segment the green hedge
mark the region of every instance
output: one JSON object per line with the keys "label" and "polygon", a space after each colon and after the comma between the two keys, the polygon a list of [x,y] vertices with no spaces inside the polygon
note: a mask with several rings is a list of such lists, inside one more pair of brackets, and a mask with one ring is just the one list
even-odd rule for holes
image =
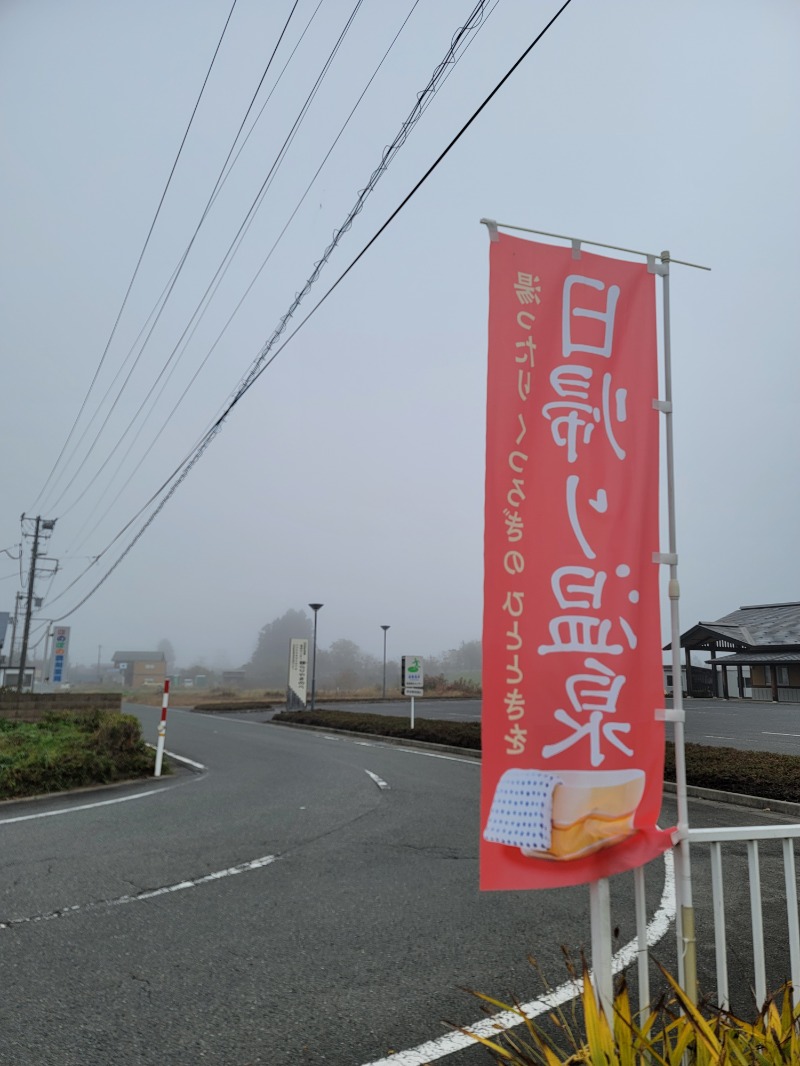
{"label": "green hedge", "polygon": [[0,721],[0,798],[22,797],[145,776],[153,772],[154,756],[141,737],[140,723],[134,716],[97,710],[82,714],[52,712],[36,723]]}
{"label": "green hedge", "polygon": [[[772,799],[800,802],[800,756],[796,756],[693,744],[686,744],[687,781],[690,785]],[[348,731],[424,741],[478,750],[481,746],[480,722],[459,722],[417,719],[412,732],[408,717],[396,717],[347,711],[317,710],[313,713],[307,711],[279,712],[272,720]],[[666,744],[665,780],[675,781],[674,744]]]}

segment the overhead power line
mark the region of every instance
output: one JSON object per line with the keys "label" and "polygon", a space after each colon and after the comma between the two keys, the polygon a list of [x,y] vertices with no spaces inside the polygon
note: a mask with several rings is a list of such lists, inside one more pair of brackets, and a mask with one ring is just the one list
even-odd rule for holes
{"label": "overhead power line", "polygon": [[[119,485],[116,494],[94,525],[85,533],[87,527],[99,506],[99,500],[76,536],[80,538],[70,551],[76,554],[94,533],[100,524],[108,515],[126,489],[131,478],[136,475],[166,429],[244,303],[297,214],[361,103],[421,0],[414,0],[413,4],[369,78],[290,215],[246,289],[180,395],[172,405],[169,414],[138,460],[135,467],[124,479],[121,475],[123,467],[130,458],[129,454],[125,453],[111,476],[109,485]],[[198,317],[183,345],[181,353],[171,368],[164,383],[165,387],[175,371],[178,362],[192,338],[209,305],[209,300]],[[142,425],[142,429],[154,411],[157,398],[154,398]],[[229,262],[215,283],[211,298],[215,295]],[[500,0],[496,0],[489,14],[495,9]],[[455,68],[451,65],[447,75]]]}
{"label": "overhead power line", "polygon": [[140,268],[154,230],[188,136],[237,2],[233,0],[232,4],[214,52],[168,177],[124,297],[94,375],[71,428],[55,462],[31,508],[34,509],[50,483],[63,457],[85,408],[103,366]]}
{"label": "overhead power line", "polygon": [[[76,455],[101,408],[114,389],[120,377],[140,342],[141,346],[113,400],[105,417],[73,475],[62,487],[60,493],[50,506],[55,509],[80,475],[94,451],[135,371],[175,287],[194,244],[217,196],[236,160],[228,167],[237,142],[245,125],[299,1],[297,0],[291,10],[227,154],[197,225],[166,286],[157,300],[146,321],[83,431],[72,452],[71,459]],[[73,509],[84,497],[98,475],[104,469],[131,429],[148,399],[154,393],[166,365],[151,386],[142,404],[114,446],[104,462],[80,494],[76,496],[64,514]],[[167,361],[167,366],[175,353],[174,349]],[[316,10],[305,29],[312,23]],[[357,9],[363,1],[358,0]]]}
{"label": "overhead power line", "polygon": [[[177,468],[137,514],[96,558],[95,563],[104,555],[166,487],[170,486],[153,511],[117,559],[86,595],[69,611],[53,621],[59,622],[73,614],[90,599],[118,567],[155,520],[205,453],[231,412],[258,379],[336,289],[374,244],[459,141],[505,84],[572,2],[566,0],[495,86],[387,219],[301,322],[275,351],[268,357],[269,350],[283,331],[300,301],[297,298],[261,352],[223,412],[208,430],[195,450],[182,466]],[[52,601],[59,599],[88,572],[88,569]],[[339,232],[340,236],[353,223],[349,215],[348,220]],[[319,269],[315,268],[310,280],[319,277]],[[307,283],[304,292],[311,286]]]}
{"label": "overhead power line", "polygon": [[[101,474],[132,429],[168,368],[197,315],[211,292],[218,278],[222,276],[235,255],[247,230],[261,205],[268,189],[327,74],[347,35],[364,0],[357,0],[344,27],[329,54],[321,71],[317,77],[256,196],[252,202],[238,230],[177,343],[173,348],[144,399],[120,436],[94,475],[94,479]],[[53,507],[57,506],[77,478],[90,454],[94,449],[137,365],[146,345],[150,338],[176,282],[181,269],[197,236],[212,201],[209,199],[206,209],[179,264],[164,300],[143,343],[140,351],[78,470],[64,487]],[[76,496],[61,516],[68,514],[84,497],[92,484],[91,480],[80,494]]]}

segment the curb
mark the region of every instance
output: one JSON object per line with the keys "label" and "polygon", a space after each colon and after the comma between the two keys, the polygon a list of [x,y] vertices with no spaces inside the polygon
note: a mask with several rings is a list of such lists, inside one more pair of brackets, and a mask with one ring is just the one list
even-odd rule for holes
{"label": "curb", "polygon": [[[379,734],[371,734],[331,728],[270,720],[262,724],[281,726],[285,728],[305,730],[326,734],[337,734],[347,738],[363,738],[397,746],[402,746],[465,756],[480,761],[482,753],[477,750],[398,737],[389,737]],[[691,798],[734,805],[776,813],[784,813],[800,818],[800,803],[721,791],[697,786],[687,786],[687,796]],[[664,781],[663,788],[665,794],[675,795],[678,789],[674,782]]]}
{"label": "curb", "polygon": [[[687,786],[687,795],[691,798],[730,804],[775,813],[785,813],[800,818],[800,803],[789,801],[752,796],[747,794],[732,793],[696,786]],[[664,792],[674,795],[678,791],[675,782],[664,781]]]}
{"label": "curb", "polygon": [[178,775],[181,771],[189,772],[189,768],[181,766],[176,768],[173,762],[171,772],[157,779],[152,775],[84,786],[72,789],[47,792],[29,796],[10,797],[0,801],[0,809],[7,805],[29,803],[40,801],[103,791],[113,791],[126,787],[140,786],[144,787],[154,783],[165,782]]}

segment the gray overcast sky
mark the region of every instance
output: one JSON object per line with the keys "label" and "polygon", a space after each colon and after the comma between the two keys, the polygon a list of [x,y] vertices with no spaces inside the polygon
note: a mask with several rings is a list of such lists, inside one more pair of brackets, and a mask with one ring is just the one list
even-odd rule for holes
{"label": "gray overcast sky", "polygon": [[[379,656],[382,623],[390,623],[389,654],[437,652],[480,635],[488,242],[480,217],[657,252],[712,266],[712,273],[672,268],[673,352],[682,628],[749,603],[797,599],[799,384],[793,319],[800,282],[797,197],[800,7],[794,0],[574,1],[385,234],[236,408],[225,428],[135,548],[98,592],[70,618],[73,662],[171,639],[181,662],[238,665],[250,656],[259,628],[288,608],[319,600],[319,643],[346,636]],[[230,0],[72,0],[5,0],[0,9],[0,89],[2,93],[0,287],[4,497],[0,549],[20,542],[20,512],[59,518],[48,551],[63,567],[48,589],[41,618],[57,618],[86,594],[138,525],[69,591],[57,598],[141,507],[211,423],[304,283],[474,5],[472,0],[420,0],[337,146],[235,318],[204,363],[228,318],[267,255],[361,91],[412,7],[412,0],[364,0],[217,293],[186,347],[147,399],[246,214],[355,3],[323,0],[196,240],[167,306],[133,370],[137,337],[184,252],[292,5],[289,0],[238,0],[134,288],[63,464],[41,492],[97,369],[230,7]],[[558,8],[556,0],[499,0],[339,247],[304,310],[334,281]],[[300,0],[255,107],[257,113],[319,3]],[[0,607],[11,608],[19,580],[13,561],[0,554]],[[119,382],[131,371],[130,382],[111,411]],[[110,412],[106,426],[85,463],[86,450]],[[112,452],[144,401],[144,413]]]}

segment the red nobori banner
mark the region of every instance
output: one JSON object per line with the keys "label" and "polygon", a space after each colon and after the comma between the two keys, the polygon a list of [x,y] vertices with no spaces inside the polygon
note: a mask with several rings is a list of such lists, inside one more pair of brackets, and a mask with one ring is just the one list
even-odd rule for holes
{"label": "red nobori banner", "polygon": [[658,551],[659,416],[652,403],[658,394],[655,280],[646,265],[545,245],[500,234],[491,242],[485,539],[481,841],[481,887],[488,890],[557,887],[596,880],[645,863],[670,847],[670,835],[656,826],[662,795],[665,725],[655,720],[655,709],[663,704],[658,569],[652,554]]}

